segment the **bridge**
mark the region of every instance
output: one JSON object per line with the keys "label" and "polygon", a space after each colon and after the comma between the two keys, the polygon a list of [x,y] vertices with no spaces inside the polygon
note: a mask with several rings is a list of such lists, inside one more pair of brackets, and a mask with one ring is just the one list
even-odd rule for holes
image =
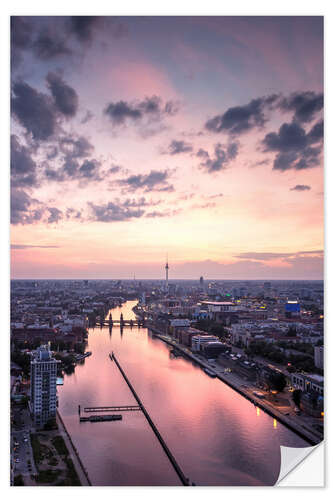
{"label": "bridge", "polygon": [[125,319],[123,318],[123,314],[120,315],[120,319],[114,319],[113,320],[112,315],[111,312],[108,319],[96,321],[96,326],[100,326],[109,325],[109,327],[111,327],[115,325],[120,325],[120,327],[127,326],[134,327],[132,326],[144,327],[145,325],[145,318]]}

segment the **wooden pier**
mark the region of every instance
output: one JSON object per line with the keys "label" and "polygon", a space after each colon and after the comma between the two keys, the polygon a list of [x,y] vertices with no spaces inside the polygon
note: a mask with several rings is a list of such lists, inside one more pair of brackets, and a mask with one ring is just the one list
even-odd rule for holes
{"label": "wooden pier", "polygon": [[143,413],[157,438],[176,472],[181,482],[185,486],[189,486],[190,484],[189,478],[186,477],[177,462],[175,458],[170,451],[161,435],[144,406],[126,375],[115,356],[113,352],[109,354],[110,360],[115,362],[119,370],[132,393]]}

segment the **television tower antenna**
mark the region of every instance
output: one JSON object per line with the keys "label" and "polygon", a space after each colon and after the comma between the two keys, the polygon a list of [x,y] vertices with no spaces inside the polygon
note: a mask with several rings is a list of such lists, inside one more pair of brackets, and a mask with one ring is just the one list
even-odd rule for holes
{"label": "television tower antenna", "polygon": [[168,262],[168,252],[166,255],[166,263],[165,267],[166,275],[166,280],[165,284],[166,288],[166,291],[168,291],[168,285],[169,287],[168,278],[169,265]]}

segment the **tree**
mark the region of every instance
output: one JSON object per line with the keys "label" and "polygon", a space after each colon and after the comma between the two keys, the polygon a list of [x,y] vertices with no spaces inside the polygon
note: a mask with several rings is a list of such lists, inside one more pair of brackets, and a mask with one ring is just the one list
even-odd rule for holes
{"label": "tree", "polygon": [[284,374],[279,372],[273,372],[269,375],[268,380],[268,385],[271,390],[275,390],[279,392],[283,391],[286,385],[286,378]]}

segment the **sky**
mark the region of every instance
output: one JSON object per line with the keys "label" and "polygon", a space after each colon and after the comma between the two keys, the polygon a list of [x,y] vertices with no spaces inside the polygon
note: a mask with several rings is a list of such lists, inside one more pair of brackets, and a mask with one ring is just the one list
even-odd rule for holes
{"label": "sky", "polygon": [[323,17],[60,17],[11,17],[11,277],[16,278],[163,278],[165,261],[168,253],[170,279],[192,278],[223,279],[323,279]]}

